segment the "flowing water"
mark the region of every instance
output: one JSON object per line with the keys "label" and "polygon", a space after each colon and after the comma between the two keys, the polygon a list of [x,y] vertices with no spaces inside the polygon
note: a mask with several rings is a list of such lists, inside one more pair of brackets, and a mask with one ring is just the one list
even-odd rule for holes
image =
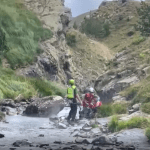
{"label": "flowing water", "polygon": [[[73,126],[68,126],[67,129],[58,129],[55,123],[52,122],[47,118],[29,117],[18,115],[15,116],[7,116],[6,119],[9,123],[0,122],[0,133],[5,135],[5,137],[4,138],[0,138],[0,150],[9,150],[13,147],[12,144],[18,140],[22,140],[26,139],[30,142],[31,142],[36,145],[41,144],[48,144],[51,146],[58,147],[58,144],[54,144],[55,141],[61,141],[66,143],[75,141],[76,137],[74,137],[70,134],[76,129],[81,129],[84,124],[89,122],[87,119],[80,121],[80,123]],[[150,145],[147,141],[147,139],[144,134],[143,130],[139,129],[133,129],[131,130],[126,130],[116,135],[119,141],[122,141],[126,144],[134,144],[138,147],[140,147],[136,149],[146,150],[150,149]],[[61,117],[61,116],[65,117],[68,115],[69,109],[70,108],[65,108],[56,116]],[[108,120],[105,118],[98,119],[102,124],[107,122]],[[27,147],[26,150],[28,149],[33,150],[39,148],[33,147],[35,148],[31,148]],[[44,135],[44,137],[39,137],[39,135]],[[24,149],[26,148],[15,148],[18,149]]]}

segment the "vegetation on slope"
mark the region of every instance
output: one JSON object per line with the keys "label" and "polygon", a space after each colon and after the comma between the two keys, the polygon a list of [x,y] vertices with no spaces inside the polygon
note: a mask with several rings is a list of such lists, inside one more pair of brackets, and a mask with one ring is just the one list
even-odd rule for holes
{"label": "vegetation on slope", "polygon": [[2,31],[5,35],[6,42],[7,42],[6,46],[8,47],[8,51],[3,54],[3,56],[7,59],[10,64],[12,68],[15,68],[32,62],[37,54],[41,52],[41,51],[38,46],[38,42],[52,37],[52,33],[51,31],[47,29],[43,29],[41,23],[36,16],[31,12],[27,10],[21,1],[13,0],[1,0],[0,3],[0,26]]}
{"label": "vegetation on slope", "polygon": [[10,98],[14,99],[15,98],[20,94],[25,98],[27,99],[33,96],[40,96],[38,97],[53,95],[57,95],[64,96],[65,94],[65,88],[63,88],[58,84],[54,83],[50,81],[34,78],[27,78],[19,76],[16,76],[13,70],[9,69],[0,68],[0,99],[6,98]]}
{"label": "vegetation on slope", "polygon": [[85,19],[83,23],[81,25],[81,32],[87,34],[87,35],[91,35],[95,37],[96,38],[102,38],[107,37],[110,33],[109,27],[109,23],[107,22],[101,21],[103,20],[95,19],[91,17],[90,19]]}
{"label": "vegetation on slope", "polygon": [[35,14],[27,10],[23,4],[23,0],[1,0],[0,3],[0,59],[1,62],[3,58],[7,59],[12,69],[2,68],[0,65],[0,99],[6,98],[10,98],[14,99],[20,94],[27,99],[33,96],[39,96],[39,97],[52,95],[56,95],[65,96],[65,89],[59,85],[55,83],[43,79],[31,78],[27,78],[19,76],[16,76],[15,71],[11,70],[25,65],[32,62],[37,54],[43,52],[38,48],[38,43],[42,41],[52,37],[52,33],[50,30],[42,28],[42,23],[38,19]]}

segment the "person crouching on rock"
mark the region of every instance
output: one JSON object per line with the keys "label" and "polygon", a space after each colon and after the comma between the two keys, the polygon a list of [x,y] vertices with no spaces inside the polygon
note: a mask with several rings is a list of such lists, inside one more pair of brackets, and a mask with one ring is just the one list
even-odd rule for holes
{"label": "person crouching on rock", "polygon": [[70,103],[71,110],[70,110],[68,118],[67,116],[67,121],[70,122],[70,121],[74,122],[75,120],[76,115],[77,111],[77,106],[78,102],[77,104],[77,97],[80,105],[80,102],[81,104],[80,98],[77,93],[77,89],[75,85],[75,81],[72,79],[70,79],[69,82],[70,86],[67,88],[67,98],[69,99]]}
{"label": "person crouching on rock", "polygon": [[98,96],[94,93],[94,89],[91,87],[89,90],[89,92],[85,94],[85,96],[83,102],[83,114],[84,114],[83,116],[87,118],[91,118],[95,117],[95,116],[97,112],[97,107],[100,107],[102,103],[100,101],[100,97]]}

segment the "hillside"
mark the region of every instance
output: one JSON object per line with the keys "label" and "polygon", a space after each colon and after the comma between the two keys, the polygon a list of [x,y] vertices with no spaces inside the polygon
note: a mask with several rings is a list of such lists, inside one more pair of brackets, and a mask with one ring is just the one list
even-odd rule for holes
{"label": "hillside", "polygon": [[92,13],[96,12],[96,10],[92,10],[92,11],[85,13],[73,18],[70,22],[69,25],[69,27],[73,27],[74,23],[76,23],[78,27],[79,26],[80,26],[81,23],[87,15],[94,14]]}

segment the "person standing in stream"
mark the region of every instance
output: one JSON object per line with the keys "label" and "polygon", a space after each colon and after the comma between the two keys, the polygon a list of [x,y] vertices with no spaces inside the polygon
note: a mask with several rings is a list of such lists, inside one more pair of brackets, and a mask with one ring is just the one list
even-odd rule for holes
{"label": "person standing in stream", "polygon": [[[75,119],[77,111],[77,102],[81,103],[81,101],[79,95],[77,93],[77,89],[75,85],[75,81],[72,79],[70,79],[69,82],[70,85],[67,89],[67,98],[69,99],[70,103],[70,105],[71,109],[67,118],[67,121],[70,122],[70,121],[75,122]],[[78,98],[78,102],[77,100]]]}

